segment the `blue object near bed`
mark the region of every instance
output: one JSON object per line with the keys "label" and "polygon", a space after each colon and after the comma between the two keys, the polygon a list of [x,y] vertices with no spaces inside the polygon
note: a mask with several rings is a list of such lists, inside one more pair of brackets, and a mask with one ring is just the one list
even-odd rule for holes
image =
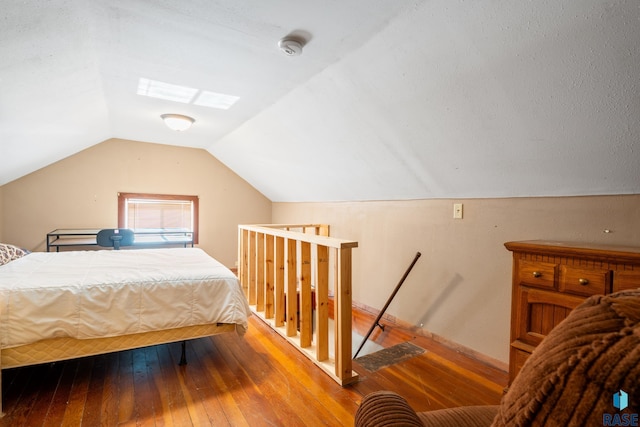
{"label": "blue object near bed", "polygon": [[97,245],[104,247],[113,247],[116,251],[122,246],[129,246],[133,244],[134,240],[134,232],[129,229],[115,228],[117,229],[103,229],[99,231],[96,238],[97,242]]}

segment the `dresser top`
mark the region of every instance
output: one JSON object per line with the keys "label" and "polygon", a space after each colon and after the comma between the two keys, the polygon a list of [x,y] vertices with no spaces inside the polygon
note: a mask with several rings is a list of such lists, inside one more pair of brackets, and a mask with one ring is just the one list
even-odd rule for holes
{"label": "dresser top", "polygon": [[640,247],[616,245],[598,244],[579,242],[556,241],[540,240],[530,240],[526,241],[511,241],[504,244],[507,249],[513,252],[520,252],[577,256],[592,258],[622,260],[640,263]]}

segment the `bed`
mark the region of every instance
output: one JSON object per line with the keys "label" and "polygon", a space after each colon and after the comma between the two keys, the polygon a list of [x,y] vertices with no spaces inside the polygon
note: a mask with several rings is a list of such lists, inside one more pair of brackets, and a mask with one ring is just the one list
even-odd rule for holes
{"label": "bed", "polygon": [[242,336],[246,330],[251,311],[237,278],[230,270],[198,248],[179,248],[51,252],[20,253],[16,248],[8,257],[0,244],[0,305],[0,369],[29,365],[185,340],[234,331]]}

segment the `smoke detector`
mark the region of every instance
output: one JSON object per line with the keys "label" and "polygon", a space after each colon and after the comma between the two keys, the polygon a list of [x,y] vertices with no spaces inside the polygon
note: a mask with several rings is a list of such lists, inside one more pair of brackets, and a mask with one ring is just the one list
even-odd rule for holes
{"label": "smoke detector", "polygon": [[278,46],[282,52],[288,56],[299,56],[302,52],[303,44],[299,41],[295,39],[285,37],[278,42]]}

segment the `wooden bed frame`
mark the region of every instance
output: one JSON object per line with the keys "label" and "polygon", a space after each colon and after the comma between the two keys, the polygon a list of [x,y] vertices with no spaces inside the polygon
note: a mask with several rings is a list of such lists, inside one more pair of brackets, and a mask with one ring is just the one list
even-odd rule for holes
{"label": "wooden bed frame", "polygon": [[[42,340],[31,344],[0,350],[0,368],[4,369],[72,359],[76,358],[144,347],[148,346],[189,340],[223,333],[236,331],[236,324],[216,323],[178,328],[112,337],[89,339],[78,339],[65,337]],[[0,416],[5,415],[2,410],[1,377],[0,372]]]}

